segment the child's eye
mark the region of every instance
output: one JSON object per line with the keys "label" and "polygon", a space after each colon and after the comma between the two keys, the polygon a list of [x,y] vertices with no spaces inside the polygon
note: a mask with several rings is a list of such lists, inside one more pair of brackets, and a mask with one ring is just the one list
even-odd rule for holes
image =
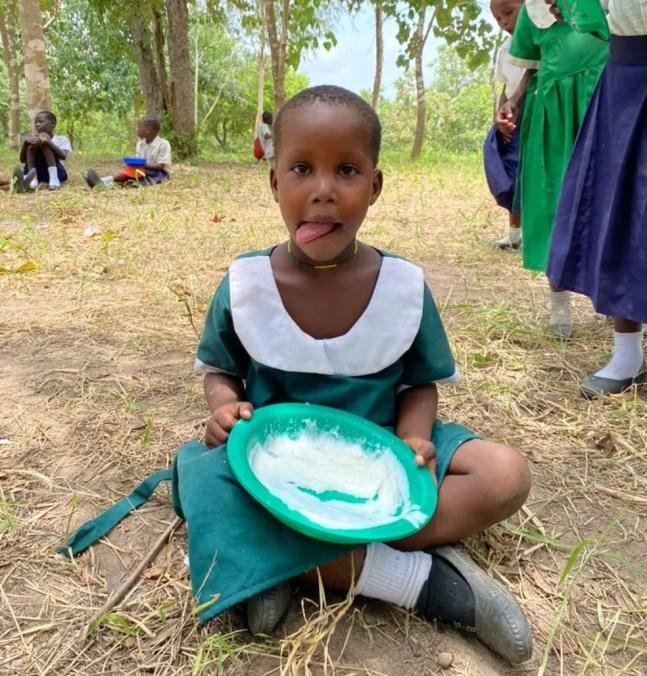
{"label": "child's eye", "polygon": [[296,163],[291,167],[291,171],[292,171],[298,175],[305,175],[309,172],[309,168],[307,164],[303,163]]}
{"label": "child's eye", "polygon": [[352,165],[342,165],[339,170],[339,173],[344,176],[352,176],[356,175],[358,172],[358,168]]}

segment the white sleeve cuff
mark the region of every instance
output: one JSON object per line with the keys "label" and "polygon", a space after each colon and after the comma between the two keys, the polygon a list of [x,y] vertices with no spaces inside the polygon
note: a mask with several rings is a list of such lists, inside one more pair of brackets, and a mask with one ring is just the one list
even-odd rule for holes
{"label": "white sleeve cuff", "polygon": [[194,362],[194,373],[199,374],[206,374],[210,373],[223,374],[235,377],[237,377],[236,375],[230,372],[220,368],[207,364],[199,359],[197,357]]}
{"label": "white sleeve cuff", "polygon": [[517,66],[521,68],[537,70],[539,67],[539,61],[526,59],[521,58],[513,56],[510,53],[507,58],[508,63]]}

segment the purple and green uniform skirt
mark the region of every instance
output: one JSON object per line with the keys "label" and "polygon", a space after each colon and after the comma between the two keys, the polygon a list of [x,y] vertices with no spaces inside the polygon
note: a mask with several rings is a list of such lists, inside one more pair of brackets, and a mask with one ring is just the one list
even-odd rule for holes
{"label": "purple and green uniform skirt", "polygon": [[565,178],[553,231],[547,275],[558,288],[583,294],[589,297],[597,311],[606,315],[641,322],[647,321],[647,36],[619,36],[611,35],[610,59],[591,101],[580,131]]}

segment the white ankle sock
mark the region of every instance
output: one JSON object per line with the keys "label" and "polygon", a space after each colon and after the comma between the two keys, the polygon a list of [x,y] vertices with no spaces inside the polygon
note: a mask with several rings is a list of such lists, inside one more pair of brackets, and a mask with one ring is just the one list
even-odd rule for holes
{"label": "white ankle sock", "polygon": [[517,227],[510,227],[509,229],[508,238],[509,242],[513,245],[519,244],[521,241],[521,228]]}
{"label": "white ankle sock", "polygon": [[101,180],[105,187],[113,187],[114,183],[114,181],[113,176],[109,175],[107,176],[101,177]]}
{"label": "white ankle sock", "polygon": [[556,291],[550,290],[550,326],[571,327],[572,323],[571,314],[571,295],[569,291]]}
{"label": "white ankle sock", "polygon": [[614,332],[614,348],[612,357],[608,364],[600,370],[594,374],[595,376],[619,380],[635,377],[639,373],[643,360],[644,355],[642,342],[643,338],[643,332],[639,331],[634,333],[624,333]]}
{"label": "white ankle sock", "polygon": [[356,585],[356,594],[392,603],[405,608],[410,609],[415,606],[423,586],[429,576],[432,564],[432,555],[420,551],[408,552],[401,552],[381,543],[371,543],[366,546],[366,554],[362,571]]}
{"label": "white ankle sock", "polygon": [[57,167],[55,166],[48,166],[49,180],[49,186],[60,186],[60,180],[59,182]]}
{"label": "white ankle sock", "polygon": [[38,186],[38,179],[36,175],[34,175],[34,176],[30,182],[29,183],[29,187],[31,190],[35,190]]}

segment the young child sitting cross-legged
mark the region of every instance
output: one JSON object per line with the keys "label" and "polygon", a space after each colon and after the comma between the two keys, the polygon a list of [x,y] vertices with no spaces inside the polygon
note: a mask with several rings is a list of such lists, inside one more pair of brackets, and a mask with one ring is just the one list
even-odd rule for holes
{"label": "young child sitting cross-legged", "polygon": [[143,186],[157,184],[167,180],[170,176],[172,162],[170,142],[159,136],[160,128],[159,120],[154,117],[143,117],[137,124],[138,141],[136,147],[136,157],[145,159],[145,165],[133,167],[125,166],[118,172],[112,176],[100,177],[96,170],[92,169],[88,170],[85,177],[86,182],[90,188],[100,187],[105,188],[110,188],[117,184],[135,183]]}
{"label": "young child sitting cross-legged", "polygon": [[50,111],[39,111],[34,118],[34,131],[25,138],[20,153],[20,161],[24,163],[23,171],[24,177],[24,185],[31,190],[35,190],[39,183],[48,184],[49,190],[58,190],[63,182],[67,181],[68,175],[62,162],[70,157],[72,153],[72,147],[68,138],[62,135],[55,135],[57,117]]}
{"label": "young child sitting cross-legged", "polygon": [[[235,421],[252,417],[256,408],[279,402],[309,402],[343,409],[390,429],[409,445],[418,465],[426,465],[439,485],[439,505],[431,522],[410,538],[395,542],[356,547],[350,554],[318,568],[325,587],[345,592],[353,582],[357,594],[390,602],[471,633],[514,664],[529,659],[533,642],[527,619],[509,591],[490,578],[459,548],[449,546],[513,515],[524,503],[531,483],[527,464],[519,452],[509,446],[482,439],[461,425],[437,419],[438,391],[436,383],[455,374],[455,363],[434,301],[419,266],[356,239],[368,210],[381,194],[383,178],[378,166],[381,131],[378,115],[362,98],[344,89],[326,85],[304,90],[286,103],[277,115],[274,127],[274,159],[269,182],[285,223],[288,239],[266,250],[250,253],[234,260],[216,292],[209,309],[197,355],[197,368],[206,374],[204,384],[210,415],[207,422],[206,443],[221,454]],[[271,632],[289,605],[289,595],[282,584],[252,598],[248,603],[248,622],[254,632]],[[315,582],[316,570],[303,577]]]}

